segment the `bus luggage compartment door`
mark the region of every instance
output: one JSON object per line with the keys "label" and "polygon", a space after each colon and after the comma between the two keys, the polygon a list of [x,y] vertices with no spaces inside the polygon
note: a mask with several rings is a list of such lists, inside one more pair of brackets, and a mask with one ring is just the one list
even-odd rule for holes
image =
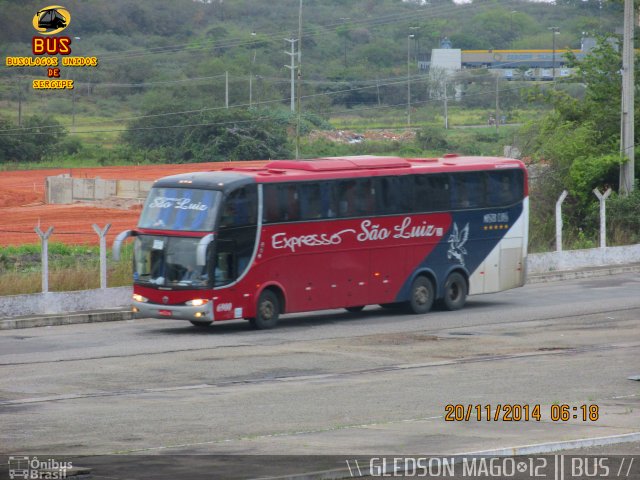
{"label": "bus luggage compartment door", "polygon": [[500,256],[500,290],[504,290],[522,286],[524,283],[524,274],[522,252],[522,245],[512,247],[506,246],[501,249]]}
{"label": "bus luggage compartment door", "polygon": [[353,251],[339,252],[327,257],[329,264],[326,265],[326,270],[330,276],[327,280],[329,281],[332,292],[331,299],[331,307],[336,308],[354,306],[367,305],[369,300],[369,290],[370,286],[369,277],[369,264],[370,252],[364,249],[359,251]]}

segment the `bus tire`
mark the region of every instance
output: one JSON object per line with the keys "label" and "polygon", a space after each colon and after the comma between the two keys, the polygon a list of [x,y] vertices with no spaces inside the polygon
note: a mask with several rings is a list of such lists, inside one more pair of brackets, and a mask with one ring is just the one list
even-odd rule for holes
{"label": "bus tire", "polygon": [[278,322],[280,309],[278,298],[275,293],[267,289],[262,292],[257,303],[256,314],[255,318],[250,318],[250,323],[253,328],[261,330],[274,328]]}
{"label": "bus tire", "polygon": [[457,272],[452,272],[447,278],[444,287],[443,304],[446,309],[451,311],[461,309],[465,306],[468,290],[467,283],[463,275]]}
{"label": "bus tire", "polygon": [[434,300],[434,286],[430,279],[424,276],[417,276],[414,280],[411,286],[410,294],[410,298],[407,305],[410,312],[417,314],[425,314],[431,310]]}
{"label": "bus tire", "polygon": [[350,307],[345,307],[345,311],[346,310],[351,313],[356,313],[361,312],[364,308],[364,306],[352,306]]}

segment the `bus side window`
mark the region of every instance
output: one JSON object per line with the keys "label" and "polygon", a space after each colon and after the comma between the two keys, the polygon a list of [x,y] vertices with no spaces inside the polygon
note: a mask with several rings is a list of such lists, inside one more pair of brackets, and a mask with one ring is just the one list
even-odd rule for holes
{"label": "bus side window", "polygon": [[300,216],[302,220],[310,220],[322,218],[322,211],[320,187],[317,183],[305,183],[299,185],[300,199],[300,208],[301,214]]}
{"label": "bus side window", "polygon": [[283,221],[296,221],[300,219],[300,203],[298,189],[296,185],[291,184],[281,186],[281,196],[280,194],[281,210],[283,213]]}
{"label": "bus side window", "polygon": [[444,211],[450,209],[450,202],[451,192],[450,183],[448,175],[442,174],[430,174],[426,175],[418,175],[414,177],[415,193],[414,192],[415,202],[415,212],[425,212]]}
{"label": "bus side window", "polygon": [[227,196],[225,200],[220,222],[220,227],[234,227],[248,225],[256,223],[257,205],[257,194],[255,185],[244,186],[233,191]]}
{"label": "bus side window", "polygon": [[489,206],[506,206],[517,202],[523,198],[523,186],[524,180],[522,170],[502,170],[502,171],[487,172],[487,179],[488,189],[487,194]]}
{"label": "bus side window", "polygon": [[487,200],[489,206],[505,206],[513,203],[511,187],[511,172],[504,171],[487,172]]}
{"label": "bus side window", "polygon": [[376,213],[381,214],[405,214],[413,211],[413,178],[409,175],[397,177],[381,177],[374,179],[376,195]]}
{"label": "bus side window", "polygon": [[485,197],[485,179],[484,172],[471,172],[467,173],[457,173],[451,174],[451,183],[452,187],[451,194],[452,202],[451,209],[483,208],[486,204]]}
{"label": "bus side window", "polygon": [[358,179],[356,181],[355,212],[357,216],[373,215],[375,211],[375,189],[371,179]]}
{"label": "bus side window", "polygon": [[340,217],[347,217],[373,215],[375,208],[375,190],[371,179],[365,178],[353,180],[342,180],[337,182],[338,188],[338,212]]}
{"label": "bus side window", "polygon": [[356,184],[355,180],[343,180],[337,182],[338,186],[338,197],[339,217],[348,217],[355,216],[356,212]]}
{"label": "bus side window", "polygon": [[263,219],[264,223],[271,223],[280,221],[281,219],[278,197],[278,189],[277,185],[268,184],[263,186],[264,198]]}
{"label": "bus side window", "polygon": [[322,182],[320,185],[320,194],[321,210],[322,218],[336,218],[338,210],[336,195],[336,182]]}

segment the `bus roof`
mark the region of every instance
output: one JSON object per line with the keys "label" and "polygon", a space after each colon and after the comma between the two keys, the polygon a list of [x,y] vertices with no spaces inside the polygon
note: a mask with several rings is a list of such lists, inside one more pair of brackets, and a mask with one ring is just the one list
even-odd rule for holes
{"label": "bus roof", "polygon": [[375,156],[365,155],[359,156],[329,157],[305,160],[277,160],[268,162],[262,167],[237,167],[224,170],[239,173],[246,173],[255,177],[257,182],[277,182],[291,180],[317,180],[335,178],[380,176],[474,170],[488,170],[508,168],[525,169],[522,161],[500,157],[460,156],[455,154],[448,154],[438,158],[407,158],[387,156]]}
{"label": "bus roof", "polygon": [[519,160],[501,157],[461,156],[454,154],[448,154],[438,158],[408,158],[389,156],[372,156],[368,155],[356,156],[333,157],[299,160],[276,160],[266,162],[262,165],[226,167],[216,171],[190,173],[165,177],[157,181],[155,186],[168,186],[180,184],[197,188],[214,188],[224,190],[235,188],[243,184],[256,182],[260,183],[325,180],[336,178],[366,177],[461,171],[470,171],[512,168],[525,169],[524,164]]}

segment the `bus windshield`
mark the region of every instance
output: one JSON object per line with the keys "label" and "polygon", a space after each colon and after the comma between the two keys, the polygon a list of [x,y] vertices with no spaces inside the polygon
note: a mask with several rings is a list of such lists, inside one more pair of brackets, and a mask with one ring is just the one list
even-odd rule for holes
{"label": "bus windshield", "polygon": [[148,196],[137,227],[143,228],[188,231],[213,231],[216,212],[222,196],[221,192],[213,190],[192,189],[184,188],[153,188]]}
{"label": "bus windshield", "polygon": [[134,281],[139,284],[144,284],[171,288],[178,287],[193,289],[209,287],[209,272],[213,271],[211,255],[208,256],[206,265],[197,265],[196,257],[197,245],[201,238],[176,237],[153,235],[141,235],[135,238],[134,247]]}

